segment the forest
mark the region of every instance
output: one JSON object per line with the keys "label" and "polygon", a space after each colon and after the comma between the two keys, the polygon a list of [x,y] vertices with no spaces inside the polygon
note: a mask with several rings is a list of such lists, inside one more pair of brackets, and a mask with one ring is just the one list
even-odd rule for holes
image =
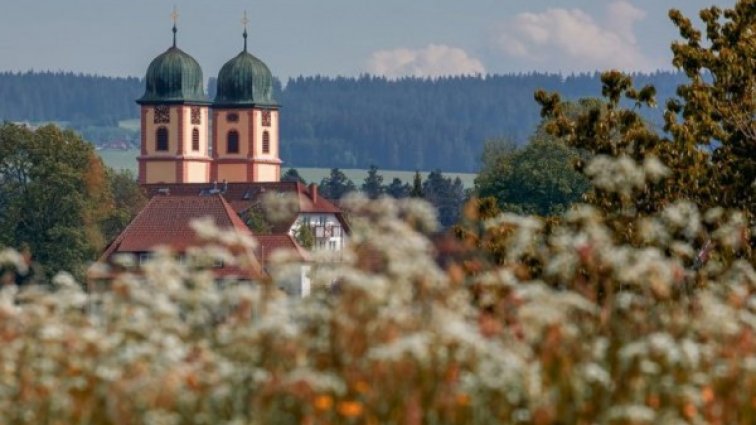
{"label": "forest", "polygon": [[[367,168],[373,164],[382,169],[409,170],[426,170],[439,169],[449,172],[477,172],[486,139],[505,138],[522,145],[526,142],[540,121],[538,106],[532,95],[538,89],[560,92],[566,100],[595,96],[601,89],[600,73],[563,76],[555,74],[529,73],[528,74],[457,77],[434,79],[410,78],[395,80],[366,75],[354,78],[313,76],[295,78],[275,85],[276,98],[282,106],[281,137],[281,157],[291,165],[301,167]],[[138,106],[133,101],[143,93],[143,81],[137,78],[114,78],[64,73],[7,73],[0,73],[0,121],[60,122],[77,131],[93,143],[104,144],[115,138],[138,141],[137,133],[117,128],[118,121],[138,118]],[[633,74],[633,82],[639,86],[654,84],[659,104],[674,96],[675,87],[684,81],[684,74],[675,72],[659,72],[651,74]],[[642,112],[643,117],[656,129],[662,129],[662,113],[658,108]],[[214,96],[216,79],[210,78],[207,91],[210,98]]]}

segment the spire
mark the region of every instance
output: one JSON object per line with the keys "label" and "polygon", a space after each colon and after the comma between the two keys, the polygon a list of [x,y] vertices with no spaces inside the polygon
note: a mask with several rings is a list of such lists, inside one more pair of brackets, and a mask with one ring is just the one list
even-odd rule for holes
{"label": "spire", "polygon": [[173,22],[173,26],[172,30],[173,34],[173,47],[176,47],[176,40],[177,26],[176,26],[179,15],[177,11],[177,9],[175,5],[174,4],[173,11],[171,17]]}
{"label": "spire", "polygon": [[244,29],[243,33],[244,45],[244,50],[246,53],[247,49],[247,35],[248,37],[247,29],[247,25],[249,21],[247,17],[247,14],[246,9],[243,14],[243,17],[241,21],[243,25]]}

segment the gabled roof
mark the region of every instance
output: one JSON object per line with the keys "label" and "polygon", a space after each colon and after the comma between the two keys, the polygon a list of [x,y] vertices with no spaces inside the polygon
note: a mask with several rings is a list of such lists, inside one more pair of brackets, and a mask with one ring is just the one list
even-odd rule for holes
{"label": "gabled roof", "polygon": [[106,260],[116,253],[127,253],[147,252],[159,245],[168,246],[177,251],[182,252],[188,247],[202,245],[202,241],[197,237],[196,233],[190,226],[191,221],[205,217],[210,217],[220,229],[232,229],[252,236],[251,232],[227,202],[219,194],[205,197],[191,196],[154,196],[127,227],[111,244],[101,258]]}
{"label": "gabled roof", "polygon": [[287,234],[277,234],[273,235],[257,235],[255,237],[259,243],[258,251],[258,255],[263,261],[265,265],[273,254],[278,251],[283,250],[289,251],[297,256],[300,261],[308,261],[310,257],[308,253],[298,244],[294,238]]}
{"label": "gabled roof", "polygon": [[[256,182],[254,183],[194,183],[172,184],[159,183],[142,185],[147,194],[151,198],[159,195],[182,196],[208,196],[219,194],[232,206],[233,210],[240,214],[246,211],[251,207],[261,203],[264,195],[268,193],[292,193],[298,198],[298,213],[319,213],[334,214],[348,232],[349,226],[341,210],[329,200],[318,195],[316,185],[308,187],[299,182]],[[293,217],[291,223],[283,223],[283,226],[276,226],[274,233],[287,232],[296,217]]]}

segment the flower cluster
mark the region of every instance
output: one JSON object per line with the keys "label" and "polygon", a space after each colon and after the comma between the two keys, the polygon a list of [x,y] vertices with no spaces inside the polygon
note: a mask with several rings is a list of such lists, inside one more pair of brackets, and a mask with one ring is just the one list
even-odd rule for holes
{"label": "flower cluster", "polygon": [[[170,252],[159,251],[139,275],[121,273],[103,291],[90,283],[87,292],[68,275],[58,275],[52,289],[4,287],[0,293],[0,423],[37,424],[487,424],[605,423],[610,424],[704,423],[748,424],[756,418],[756,271],[742,251],[750,244],[747,223],[738,212],[720,211],[699,212],[694,204],[677,203],[658,215],[637,220],[643,237],[636,245],[618,244],[598,211],[586,206],[575,207],[556,224],[545,225],[540,218],[505,215],[486,223],[489,228],[505,229],[506,253],[501,266],[466,267],[466,263],[484,254],[463,245],[450,255],[427,237],[437,226],[433,209],[421,201],[350,198],[343,203],[351,212],[353,235],[341,262],[313,255],[311,275],[315,294],[305,299],[290,299],[277,290],[276,278],[263,278],[254,283],[218,282],[195,261],[178,262]],[[247,267],[254,242],[198,221],[194,229],[214,244],[189,256],[208,256]],[[12,250],[1,251],[2,261],[24,273],[23,264]],[[272,260],[282,271],[293,260],[281,254]]]}

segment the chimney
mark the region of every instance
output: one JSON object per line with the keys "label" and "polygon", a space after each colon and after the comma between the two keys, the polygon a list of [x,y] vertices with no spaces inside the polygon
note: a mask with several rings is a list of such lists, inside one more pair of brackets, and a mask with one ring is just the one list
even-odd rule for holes
{"label": "chimney", "polygon": [[311,183],[309,187],[310,189],[310,193],[312,200],[313,203],[317,203],[318,199],[318,185],[315,183]]}

